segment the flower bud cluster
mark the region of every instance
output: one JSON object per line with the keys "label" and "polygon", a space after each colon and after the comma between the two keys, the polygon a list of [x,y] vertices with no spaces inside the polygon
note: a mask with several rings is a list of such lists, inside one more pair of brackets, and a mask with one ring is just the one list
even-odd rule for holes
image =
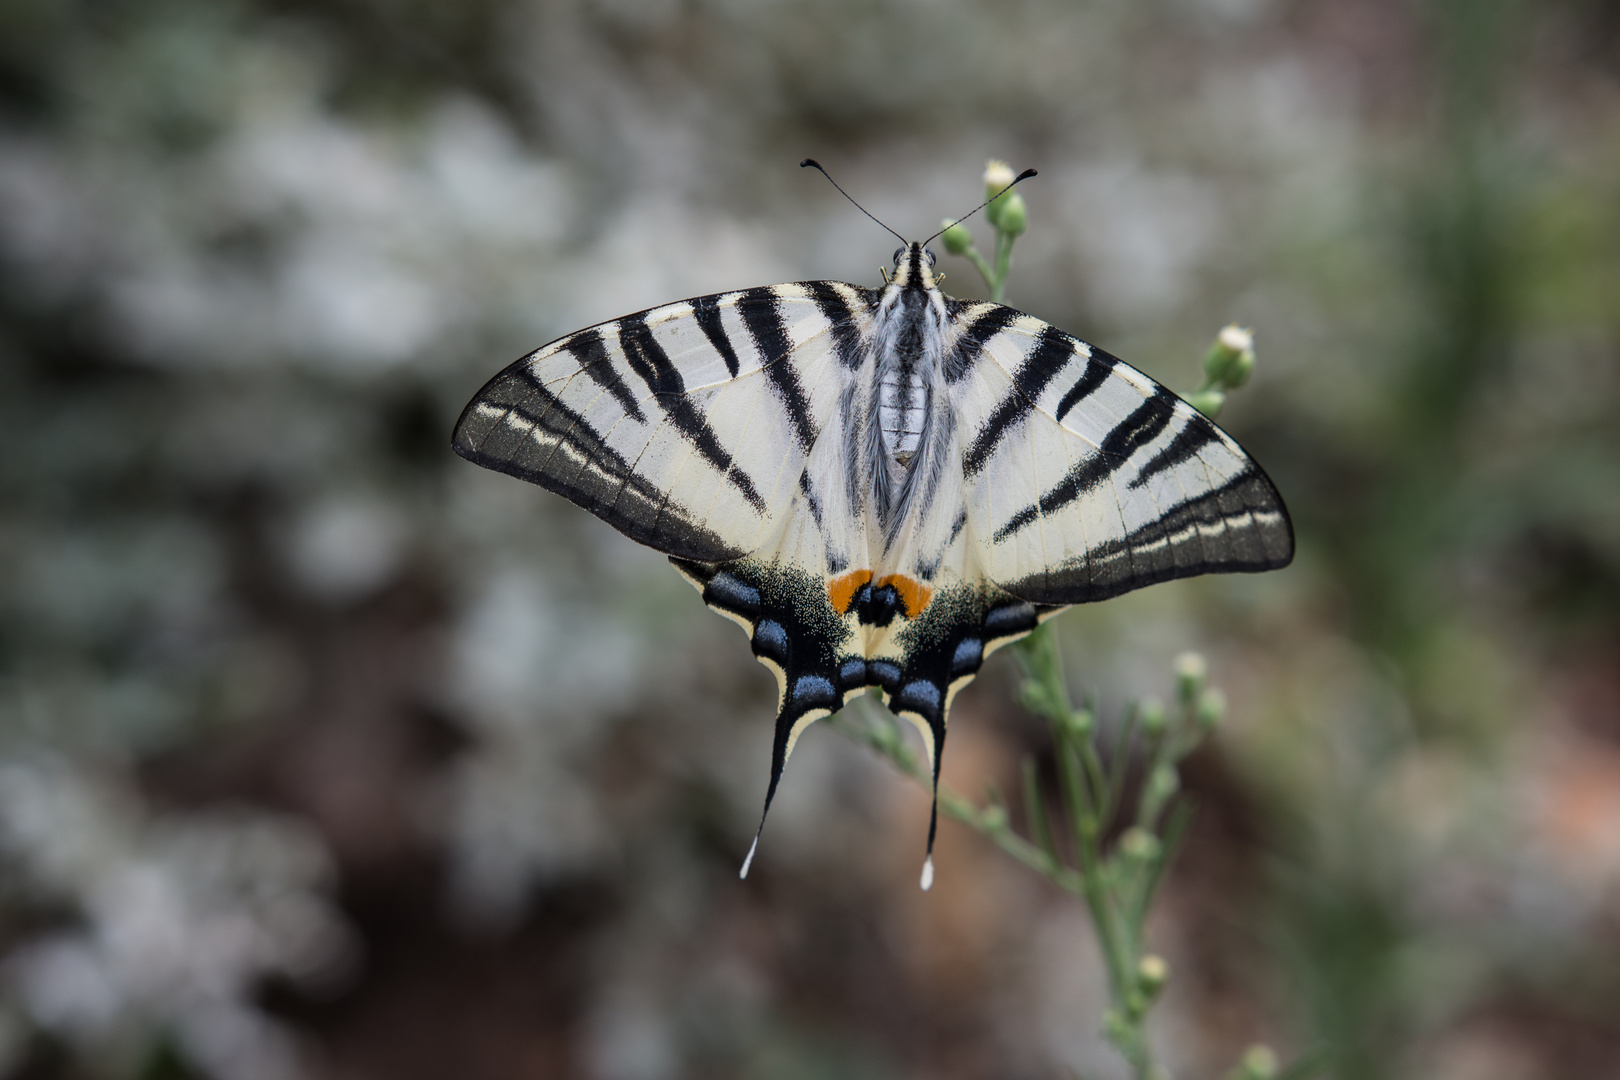
{"label": "flower bud cluster", "polygon": [[1014,243],[1029,228],[1029,212],[1021,196],[1010,188],[1019,178],[1005,162],[994,160],[987,163],[983,176],[985,195],[984,215],[996,231],[994,254],[988,259],[975,248],[970,231],[961,222],[944,221],[941,235],[947,253],[965,258],[974,266],[989,288],[992,302],[1002,303]]}

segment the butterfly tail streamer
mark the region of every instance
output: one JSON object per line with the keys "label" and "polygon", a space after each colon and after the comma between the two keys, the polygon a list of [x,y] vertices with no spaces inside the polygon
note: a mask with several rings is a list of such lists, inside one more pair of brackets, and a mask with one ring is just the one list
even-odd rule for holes
{"label": "butterfly tail streamer", "polygon": [[791,695],[784,689],[784,702],[776,720],[769,780],[763,810],[754,840],[741,868],[739,878],[745,879],[750,868],[772,804],[788,760],[800,735],[813,722],[831,714],[833,710],[818,705],[810,707],[796,695]]}
{"label": "butterfly tail streamer", "polygon": [[761,816],[754,838],[740,870],[739,879],[746,879],[757,849],[767,817],[784,770],[793,735],[793,724],[785,708],[778,716],[773,744],[770,776]]}
{"label": "butterfly tail streamer", "polygon": [[934,868],[932,855],[937,831],[940,769],[939,762],[942,755],[936,753],[931,790],[931,809],[926,854],[919,885],[923,891],[930,891],[934,876]]}
{"label": "butterfly tail streamer", "polygon": [[929,891],[934,879],[933,851],[937,832],[941,768],[946,730],[945,718],[942,714],[936,723],[930,723],[934,730],[934,751],[932,758],[930,819],[925,860],[919,885],[923,891]]}
{"label": "butterfly tail streamer", "polygon": [[940,780],[946,731],[945,696],[942,690],[939,694],[939,704],[924,708],[914,707],[908,702],[896,710],[895,706],[900,703],[890,697],[890,708],[896,711],[896,715],[909,722],[923,737],[929,771],[930,795],[930,815],[925,859],[919,884],[924,891],[930,890],[934,878],[933,851],[937,835]]}

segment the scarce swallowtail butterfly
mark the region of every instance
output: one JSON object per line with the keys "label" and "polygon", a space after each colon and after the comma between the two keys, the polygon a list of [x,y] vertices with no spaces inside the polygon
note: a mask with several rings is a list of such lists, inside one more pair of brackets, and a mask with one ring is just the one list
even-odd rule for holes
{"label": "scarce swallowtail butterfly", "polygon": [[[1293,555],[1292,525],[1274,484],[1235,441],[1174,393],[1100,349],[1011,307],[942,294],[925,241],[900,247],[881,290],[828,280],[769,285],[675,302],[589,327],[542,346],[493,377],[466,406],[452,434],[457,455],[561,494],[639,542],[663,552],[710,606],[748,631],[754,656],[775,674],[779,693],[765,814],[799,735],[869,687],[919,731],[937,787],[951,701],[995,649],[1021,638],[1066,605],[1107,599],[1149,584],[1211,572],[1258,572],[1287,566]],[[930,885],[937,818],[936,794],[922,884]],[[765,820],[763,813],[741,873],[748,873]]]}

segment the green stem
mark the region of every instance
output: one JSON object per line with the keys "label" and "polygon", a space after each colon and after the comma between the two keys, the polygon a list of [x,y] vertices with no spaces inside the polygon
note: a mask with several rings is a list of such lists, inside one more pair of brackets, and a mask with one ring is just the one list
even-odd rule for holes
{"label": "green stem", "polygon": [[1111,868],[1101,852],[1102,833],[1107,824],[1104,815],[1111,800],[1107,777],[1091,736],[1091,725],[1077,722],[1064,674],[1054,628],[1045,622],[1016,646],[1028,679],[1037,689],[1025,696],[1048,720],[1055,742],[1063,792],[1075,839],[1075,849],[1082,894],[1090,910],[1115,1000],[1123,1003],[1134,987],[1132,933],[1120,923],[1120,912],[1111,888]]}
{"label": "green stem", "polygon": [[991,301],[997,303],[1004,303],[1005,288],[1010,269],[1010,259],[1016,237],[998,230],[996,246],[995,275],[991,283]]}
{"label": "green stem", "polygon": [[989,262],[975,248],[970,246],[963,254],[980,274],[986,285],[992,293],[992,298],[996,297],[998,288],[996,276]]}

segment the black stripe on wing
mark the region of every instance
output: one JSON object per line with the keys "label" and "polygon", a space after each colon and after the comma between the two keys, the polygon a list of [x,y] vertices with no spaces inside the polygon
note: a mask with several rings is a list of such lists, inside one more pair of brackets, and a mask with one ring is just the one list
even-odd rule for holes
{"label": "black stripe on wing", "polygon": [[1220,441],[1219,434],[1213,423],[1200,423],[1195,421],[1184,426],[1166,447],[1153,457],[1127,485],[1129,489],[1140,489],[1152,478],[1162,472],[1173,469],[1195,458],[1202,449]]}
{"label": "black stripe on wing", "polygon": [[739,294],[737,308],[760,353],[762,366],[786,412],[802,450],[809,454],[818,434],[803,389],[798,380],[796,369],[789,359],[793,348],[781,316],[776,291],[770,287],[759,287]]}
{"label": "black stripe on wing", "polygon": [[722,323],[719,302],[722,294],[694,298],[688,301],[697,322],[709,342],[722,357],[731,376],[736,379],[740,370],[739,361],[730,339]]}
{"label": "black stripe on wing", "polygon": [[[1042,495],[1037,502],[1015,513],[993,536],[995,543],[1003,542],[1043,516],[1055,513],[1089,492],[1127,463],[1136,450],[1158,437],[1176,414],[1175,403],[1178,399],[1164,387],[1159,386],[1142,404],[1109,432],[1096,453],[1089,455],[1073,466],[1061,481]],[[1189,415],[1187,421],[1196,423]]]}
{"label": "black stripe on wing", "polygon": [[562,347],[574,356],[582,372],[611,395],[628,417],[639,423],[646,423],[646,418],[607,350],[600,329],[594,327],[575,334],[563,341]]}
{"label": "black stripe on wing", "polygon": [[1054,416],[1061,423],[1068,413],[1103,385],[1114,370],[1122,362],[1094,346],[1088,346],[1090,354],[1081,375],[1060,400]]}
{"label": "black stripe on wing", "polygon": [[723,445],[694,402],[687,397],[683,378],[646,322],[644,312],[620,319],[617,324],[621,348],[630,367],[642,380],[681,435],[689,441],[708,462],[729,481],[758,512],[765,513],[765,503],[750,478]]}
{"label": "black stripe on wing", "polygon": [[953,315],[964,315],[969,319],[945,361],[944,370],[947,383],[954,384],[970,375],[982,355],[986,342],[1013,322],[1021,313],[1013,308],[994,304],[951,302],[950,309]]}
{"label": "black stripe on wing", "polygon": [[661,491],[645,479],[577,413],[564,404],[520,363],[494,377],[462,412],[451,439],[454,452],[476,464],[529,481],[565,497],[602,518],[630,538],[664,552],[686,558],[718,562],[742,555],[701,523],[692,520]]}
{"label": "black stripe on wing", "polygon": [[865,352],[861,340],[861,322],[863,317],[868,318],[877,301],[877,294],[867,290],[859,290],[853,299],[842,290],[853,288],[825,281],[813,281],[802,284],[822,313],[829,321],[836,355],[841,365],[848,370],[859,370],[864,360]]}
{"label": "black stripe on wing", "polygon": [[964,475],[970,479],[983,468],[1007,434],[1032,412],[1046,386],[1078,351],[1078,342],[1054,327],[1046,326],[1039,335],[1035,345],[1012,376],[1013,386],[984,423],[963,459]]}

